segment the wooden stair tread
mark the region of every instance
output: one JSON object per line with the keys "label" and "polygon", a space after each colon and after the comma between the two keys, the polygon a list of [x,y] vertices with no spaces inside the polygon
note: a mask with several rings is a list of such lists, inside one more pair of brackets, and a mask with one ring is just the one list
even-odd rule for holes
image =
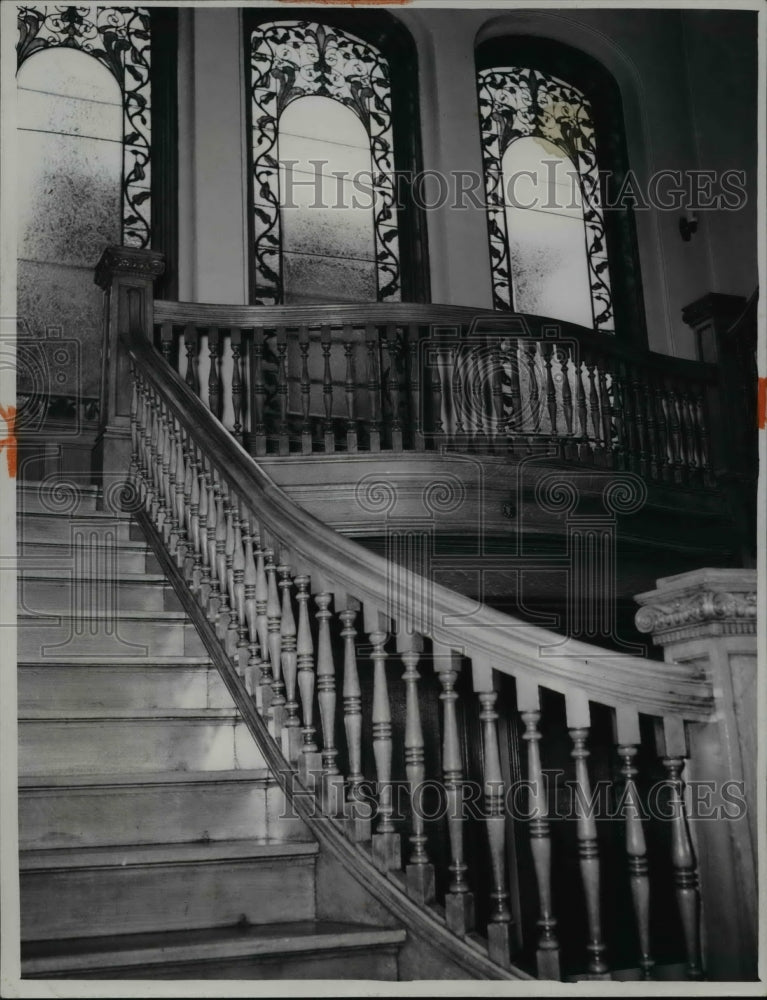
{"label": "wooden stair tread", "polygon": [[84,940],[80,939],[29,943],[22,946],[22,960],[25,975],[43,974],[50,971],[60,972],[119,966],[139,966],[237,958],[269,958],[304,952],[331,951],[399,946],[407,939],[405,930],[330,921],[300,921],[262,925],[223,927],[198,930],[116,936]]}
{"label": "wooden stair tread", "polygon": [[247,860],[268,860],[314,858],[318,853],[319,847],[315,841],[287,841],[251,839],[243,840],[188,842],[169,844],[143,844],[139,845],[36,849],[19,852],[20,873],[100,868],[123,868],[130,866],[207,863]]}

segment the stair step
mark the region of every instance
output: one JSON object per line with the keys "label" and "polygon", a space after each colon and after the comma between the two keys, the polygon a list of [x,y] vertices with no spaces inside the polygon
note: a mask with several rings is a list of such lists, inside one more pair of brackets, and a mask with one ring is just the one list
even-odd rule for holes
{"label": "stair step", "polygon": [[183,611],[124,611],[119,614],[82,608],[75,615],[68,610],[50,611],[41,615],[19,614],[17,618],[18,630],[18,658],[23,661],[83,653],[90,655],[105,653],[113,656],[204,655],[205,648],[196,630]]}
{"label": "stair step", "polygon": [[22,972],[25,977],[75,976],[80,977],[159,978],[172,977],[195,979],[242,978],[247,979],[305,979],[316,978],[396,980],[396,951],[406,940],[405,930],[333,922],[293,921],[263,926],[209,928],[195,931],[37,943],[26,945],[22,952]]}
{"label": "stair step", "polygon": [[107,512],[89,511],[71,515],[40,510],[30,511],[26,510],[22,511],[17,510],[17,536],[20,543],[46,541],[66,543],[77,542],[86,543],[93,538],[100,540],[113,539],[119,541],[130,541],[131,519],[126,516],[119,517]]}
{"label": "stair step", "polygon": [[112,572],[88,574],[89,567],[78,566],[76,572],[63,570],[53,573],[41,568],[24,570],[18,579],[17,596],[19,610],[29,613],[47,612],[64,607],[72,610],[86,606],[95,610],[114,610],[118,613],[136,610],[181,610],[181,605],[167,579],[161,574],[121,573]]}
{"label": "stair step", "polygon": [[26,709],[19,716],[19,772],[23,775],[70,774],[105,774],[139,772],[259,769],[265,766],[262,756],[239,714],[231,709],[153,709],[98,710],[86,711]]}
{"label": "stair step", "polygon": [[20,852],[21,904],[21,939],[26,941],[136,933],[155,930],[170,931],[245,923],[260,924],[289,920],[314,920],[314,869],[318,848],[317,843],[277,842],[250,839],[192,844],[144,845]]}
{"label": "stair step", "polygon": [[45,483],[26,481],[18,482],[16,488],[16,511],[24,514],[34,512],[53,513],[63,517],[71,515],[90,514],[110,516],[107,512],[96,511],[96,504],[101,491],[99,486],[91,485],[85,482],[78,482],[65,475],[60,483]]}
{"label": "stair step", "polygon": [[55,706],[57,710],[105,709],[204,708],[234,708],[232,699],[216,669],[203,657],[166,657],[153,659],[97,658],[59,657],[55,659],[21,664],[18,671],[18,701],[20,710]]}
{"label": "stair step", "polygon": [[40,568],[51,571],[65,571],[72,575],[96,575],[108,569],[109,573],[127,574],[156,573],[160,571],[159,563],[144,540],[125,540],[113,542],[89,542],[87,546],[77,545],[72,542],[30,541],[26,543],[22,541],[17,547],[19,572],[23,574],[29,569]]}
{"label": "stair step", "polygon": [[21,850],[127,845],[256,838],[287,840],[309,840],[305,825],[287,808],[284,794],[266,769],[206,772],[168,772],[107,775],[46,775],[22,777],[19,782],[19,841]]}

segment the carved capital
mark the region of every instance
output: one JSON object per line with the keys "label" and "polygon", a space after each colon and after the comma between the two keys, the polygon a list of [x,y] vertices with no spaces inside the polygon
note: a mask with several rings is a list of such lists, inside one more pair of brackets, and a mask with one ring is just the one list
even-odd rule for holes
{"label": "carved capital", "polygon": [[643,633],[651,633],[656,644],[661,645],[702,636],[755,634],[757,607],[756,579],[754,570],[721,570],[709,569],[660,580],[657,590],[636,596],[636,600],[642,606],[635,616],[636,628]]}
{"label": "carved capital", "polygon": [[146,279],[151,282],[163,275],[165,268],[164,255],[157,251],[126,246],[108,246],[104,251],[95,269],[94,282],[103,289],[107,289],[111,284],[115,276],[120,275]]}

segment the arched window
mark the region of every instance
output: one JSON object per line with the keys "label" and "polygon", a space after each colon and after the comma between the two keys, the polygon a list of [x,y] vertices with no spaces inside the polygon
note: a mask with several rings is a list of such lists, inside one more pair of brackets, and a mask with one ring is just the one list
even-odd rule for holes
{"label": "arched window", "polygon": [[619,190],[627,169],[620,99],[614,80],[594,60],[561,44],[533,37],[494,38],[477,49],[479,110],[487,199],[489,242],[495,307],[572,322],[610,335],[618,330],[623,337],[642,343],[645,339],[635,235],[629,208],[605,208],[603,180],[610,192]]}
{"label": "arched window", "polygon": [[250,78],[250,103],[252,239],[251,301],[262,304],[419,300],[428,297],[423,239],[425,228],[413,209],[400,205],[405,184],[397,190],[397,171],[412,172],[419,153],[412,133],[418,128],[411,101],[415,63],[406,33],[389,17],[373,12],[350,23],[342,15],[308,12],[306,17],[272,19],[254,10],[248,17],[248,62]]}

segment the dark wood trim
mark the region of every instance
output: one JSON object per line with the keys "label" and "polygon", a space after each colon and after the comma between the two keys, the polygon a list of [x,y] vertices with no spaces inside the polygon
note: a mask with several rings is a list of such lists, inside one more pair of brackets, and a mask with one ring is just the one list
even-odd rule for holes
{"label": "dark wood trim", "polygon": [[[401,287],[402,300],[410,302],[429,302],[431,298],[427,227],[424,209],[416,204],[411,195],[411,184],[406,180],[422,171],[418,52],[409,30],[388,11],[374,10],[339,10],[320,6],[307,8],[290,5],[269,8],[250,8],[244,11],[244,54],[247,85],[246,103],[248,138],[252,129],[249,72],[250,33],[258,24],[269,21],[306,20],[326,24],[354,34],[378,48],[388,61],[391,75],[392,117],[395,172],[404,179],[399,188],[401,197],[398,211]],[[252,206],[252,171],[250,167],[250,137],[248,143],[248,204]],[[253,247],[254,239],[252,213],[249,213],[248,226],[249,249]],[[250,266],[250,301],[254,300],[252,262]]]}
{"label": "dark wood trim", "polygon": [[178,240],[179,226],[178,179],[178,8],[151,8],[151,71],[152,129],[151,176],[152,208],[151,247],[164,254],[167,266],[164,275],[157,281],[157,294],[171,299],[178,296]]}
{"label": "dark wood trim", "polygon": [[[476,70],[511,65],[536,69],[555,76],[581,90],[591,104],[595,129],[600,172],[605,171],[601,187],[603,204],[615,203],[629,171],[629,165],[621,96],[617,83],[605,67],[587,54],[557,41],[532,36],[504,36],[481,43],[476,50]],[[647,347],[647,332],[636,229],[633,208],[604,209],[604,218],[616,334],[623,341],[638,347]]]}

